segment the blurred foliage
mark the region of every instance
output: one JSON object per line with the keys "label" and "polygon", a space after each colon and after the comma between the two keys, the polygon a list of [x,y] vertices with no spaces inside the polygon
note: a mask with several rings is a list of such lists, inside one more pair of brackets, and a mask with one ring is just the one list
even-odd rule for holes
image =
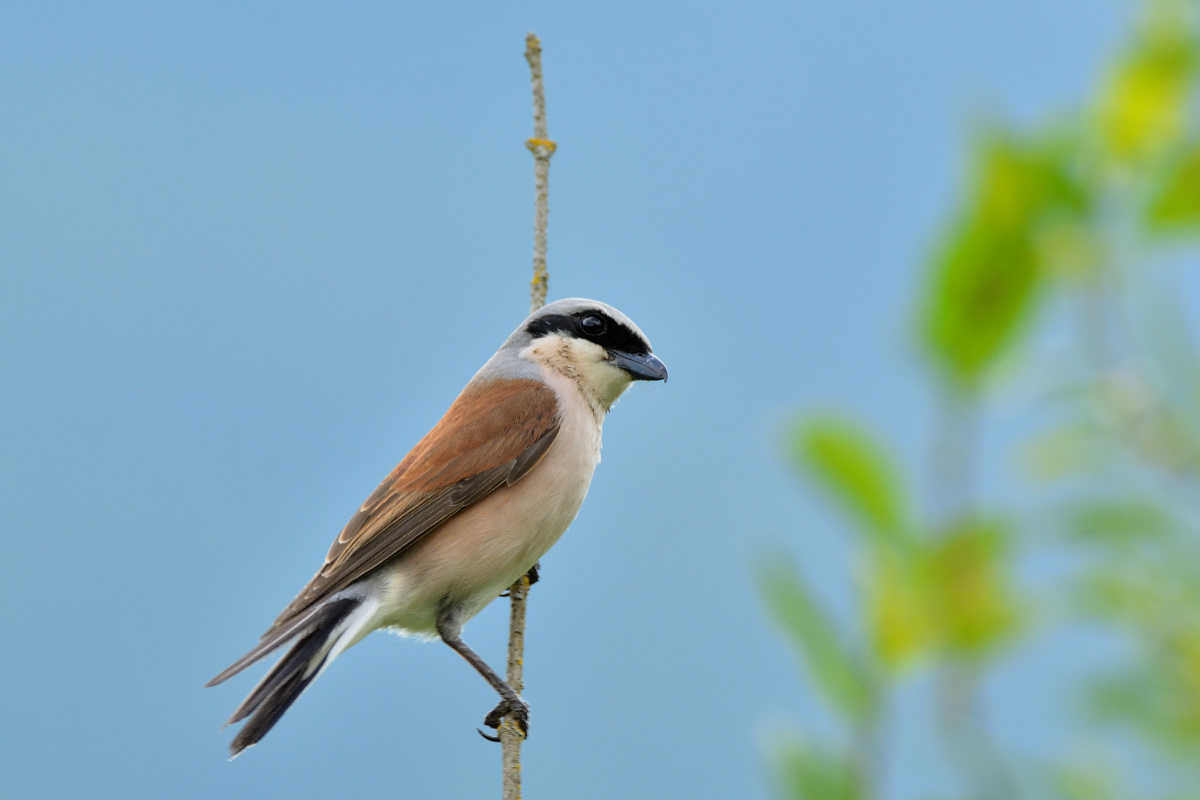
{"label": "blurred foliage", "polygon": [[849,422],[833,418],[809,421],[794,431],[792,452],[797,462],[807,466],[849,513],[883,546],[894,546],[906,551],[911,545],[911,523],[902,488],[894,466],[888,462],[885,452],[868,434]]}
{"label": "blurred foliage", "polygon": [[1077,542],[1090,542],[1114,548],[1123,548],[1147,541],[1156,542],[1165,538],[1172,532],[1172,521],[1166,510],[1152,500],[1127,498],[1115,500],[1098,499],[1069,509],[1065,529]]}
{"label": "blurred foliage", "polygon": [[857,659],[840,640],[836,626],[815,600],[798,572],[786,556],[779,556],[763,563],[760,569],[760,582],[767,604],[792,643],[803,656],[816,683],[820,686],[823,696],[848,718],[860,718],[870,713],[874,704],[874,693],[872,682]]}
{"label": "blurred foliage", "polygon": [[1127,167],[1134,167],[1160,155],[1184,136],[1199,58],[1195,42],[1194,9],[1185,2],[1164,1],[1148,3],[1145,15],[1128,48],[1117,61],[1102,87],[1098,104],[1097,124],[1106,155],[1115,163]]}
{"label": "blurred foliage", "polygon": [[928,566],[924,578],[932,600],[930,613],[937,617],[941,645],[948,653],[981,658],[1003,643],[1016,630],[1019,614],[1014,592],[1009,585],[1009,561],[1004,557],[1007,549],[1007,533],[1001,526],[974,520],[966,520],[931,545]]}
{"label": "blurred foliage", "polygon": [[[804,421],[793,434],[793,455],[839,503],[862,534],[864,564],[859,587],[872,668],[893,675],[923,657],[940,653],[974,657],[984,654],[1004,640],[1016,627],[1019,612],[1003,568],[1008,533],[1000,524],[965,517],[937,536],[922,535],[910,518],[900,481],[884,450],[869,434],[844,420],[825,418]],[[775,576],[776,582],[791,581],[795,592],[802,583],[795,571]],[[782,613],[776,601],[771,603],[778,616]],[[780,591],[776,584],[772,593],[777,601]]]}
{"label": "blurred foliage", "polygon": [[1164,232],[1200,230],[1200,142],[1192,142],[1180,154],[1167,173],[1162,185],[1157,191],[1148,207],[1148,224],[1153,228]]}
{"label": "blurred foliage", "polygon": [[901,559],[895,553],[874,552],[864,572],[861,587],[865,626],[871,650],[884,670],[889,673],[897,673],[930,650],[935,639],[934,621],[930,613],[930,598],[919,573],[910,559]]}
{"label": "blurred foliage", "polygon": [[776,761],[780,762],[782,781],[787,792],[794,797],[828,798],[832,800],[859,800],[864,796],[860,775],[842,754],[815,746],[796,736],[792,736],[777,745]]}
{"label": "blurred foliage", "polygon": [[[1137,634],[1135,642],[1142,651],[1137,661],[1092,681],[1092,706],[1099,718],[1131,728],[1173,756],[1194,764],[1200,749],[1200,574],[1197,570],[1200,560],[1191,542],[1140,539],[1134,549],[1125,549],[1121,561],[1083,575],[1078,599],[1086,613],[1121,624]],[[1182,570],[1162,561],[1164,556],[1181,560]]]}
{"label": "blurred foliage", "polygon": [[952,381],[966,387],[975,386],[985,370],[1013,343],[1030,314],[1047,275],[1047,256],[1071,229],[1078,229],[1088,210],[1089,197],[1070,167],[1069,148],[1057,142],[1025,142],[1010,134],[995,132],[977,147],[974,180],[964,204],[964,215],[950,230],[934,261],[932,285],[924,314],[927,344],[936,366]]}
{"label": "blurred foliage", "polygon": [[[1046,129],[993,129],[972,143],[968,181],[956,212],[931,254],[918,306],[922,342],[941,402],[928,459],[933,467],[922,498],[904,478],[914,473],[876,436],[847,416],[805,417],[788,434],[788,455],[848,521],[855,547],[854,614],[831,614],[790,559],[778,555],[762,562],[757,575],[768,609],[805,664],[812,688],[841,724],[839,738],[782,737],[775,749],[782,794],[807,800],[892,798],[886,773],[894,699],[906,681],[927,681],[947,765],[929,767],[958,777],[960,797],[1200,799],[1200,359],[1186,334],[1188,306],[1170,289],[1171,259],[1196,259],[1196,252],[1180,252],[1178,235],[1200,233],[1200,8],[1187,0],[1149,0],[1126,44],[1103,73],[1096,97]],[[988,727],[983,685],[1008,652],[1038,646],[1039,639],[1090,634],[1111,654],[1073,677],[1072,687],[1087,714],[1074,722],[1071,749],[1093,753],[1085,763],[1064,754],[1011,752],[997,744]],[[1028,413],[1042,429],[1018,444],[1032,480],[1002,502],[972,479],[995,454],[979,446],[986,402],[1013,374],[1000,363],[1036,363],[1050,347],[1056,366],[1023,377]],[[1024,566],[1051,558],[1064,566],[1049,585],[1038,586]],[[1143,332],[1164,318],[1185,317],[1167,346]],[[1039,335],[1044,329],[1072,332],[1069,345]]]}

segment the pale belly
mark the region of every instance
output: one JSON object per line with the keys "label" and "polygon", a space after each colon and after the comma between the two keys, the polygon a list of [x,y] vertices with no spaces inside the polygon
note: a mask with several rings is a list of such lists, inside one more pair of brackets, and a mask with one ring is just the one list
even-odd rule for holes
{"label": "pale belly", "polygon": [[[452,608],[454,622],[460,627],[523,575],[550,549],[574,519],[587,492],[600,452],[601,425],[587,408],[568,409],[557,438],[541,462],[514,486],[503,488],[448,521],[379,574],[375,591],[381,605],[362,635],[375,628],[386,627],[417,636],[437,636],[438,614]],[[571,388],[572,401],[584,403]]]}

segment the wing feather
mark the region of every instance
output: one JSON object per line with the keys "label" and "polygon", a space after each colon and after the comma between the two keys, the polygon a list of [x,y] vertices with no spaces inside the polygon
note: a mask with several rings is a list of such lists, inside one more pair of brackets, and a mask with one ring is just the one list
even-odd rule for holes
{"label": "wing feather", "polygon": [[541,382],[529,380],[500,380],[469,386],[436,425],[377,488],[346,525],[329,550],[324,565],[263,636],[263,640],[274,638],[319,602],[340,591],[402,553],[463,509],[470,507],[503,486],[514,484],[540,461],[554,441],[560,426],[555,392]]}

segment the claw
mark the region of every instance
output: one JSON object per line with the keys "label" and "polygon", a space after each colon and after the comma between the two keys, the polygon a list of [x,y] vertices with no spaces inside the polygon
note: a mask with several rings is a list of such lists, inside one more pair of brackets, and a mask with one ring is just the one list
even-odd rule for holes
{"label": "claw", "polygon": [[508,705],[506,701],[502,701],[497,707],[487,714],[484,721],[485,726],[495,729],[498,729],[508,709]]}
{"label": "claw", "polygon": [[477,728],[477,731],[481,737],[488,741],[496,743],[502,742],[499,736],[495,736],[488,734]]}
{"label": "claw", "polygon": [[498,730],[504,719],[511,714],[524,739],[528,737],[528,730],[529,706],[522,701],[516,701],[520,705],[511,704],[506,700],[502,700],[484,719],[485,726]]}

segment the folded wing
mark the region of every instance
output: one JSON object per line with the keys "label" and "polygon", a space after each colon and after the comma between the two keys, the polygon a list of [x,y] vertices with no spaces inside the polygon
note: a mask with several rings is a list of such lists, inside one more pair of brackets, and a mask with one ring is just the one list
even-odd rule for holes
{"label": "folded wing", "polygon": [[467,387],[436,426],[407,455],[356,512],[331,546],[323,566],[260,639],[260,644],[211,681],[209,685],[220,683],[308,629],[321,603],[402,553],[456,514],[500,488],[515,483],[537,464],[553,443],[560,427],[556,395],[543,383],[530,380],[497,380]]}

